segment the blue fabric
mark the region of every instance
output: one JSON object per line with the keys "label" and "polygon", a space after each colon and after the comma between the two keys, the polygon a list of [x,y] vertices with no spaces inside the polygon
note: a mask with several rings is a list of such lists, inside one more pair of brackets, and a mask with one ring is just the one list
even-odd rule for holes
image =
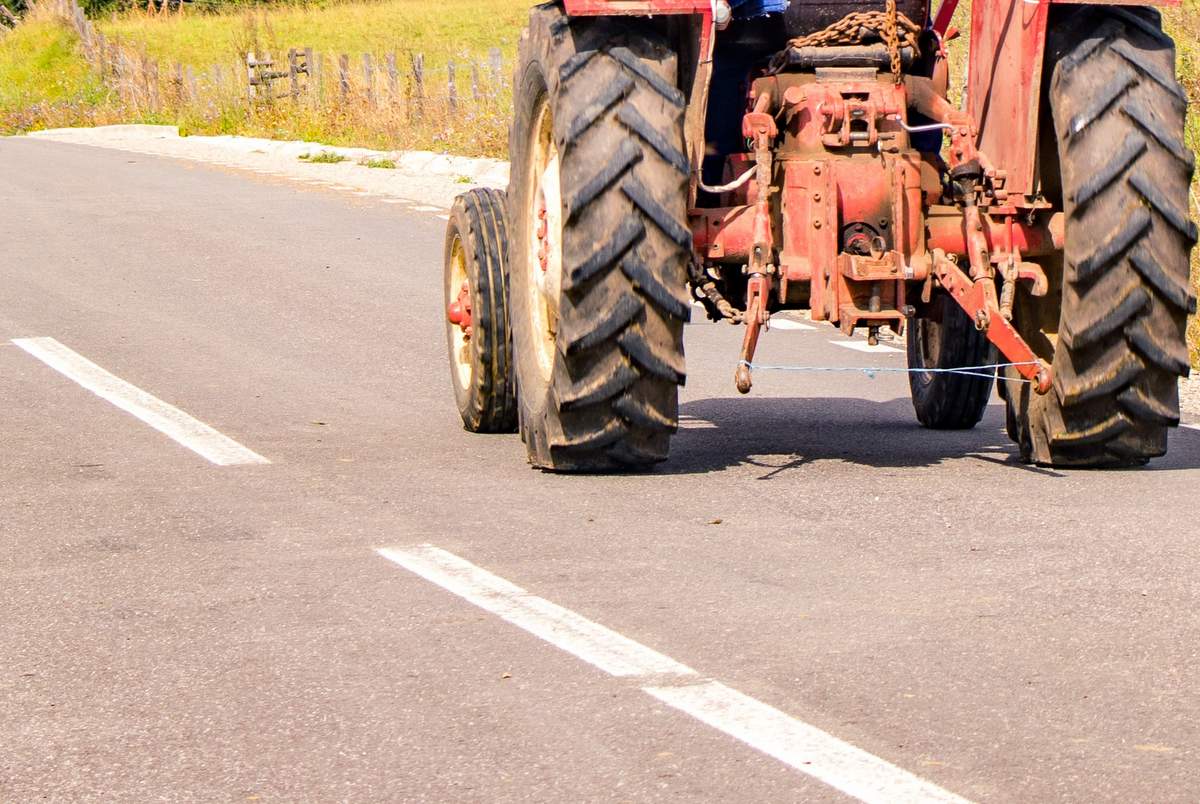
{"label": "blue fabric", "polygon": [[789,0],[730,0],[730,4],[734,17],[740,19],[762,16],[774,13],[781,13],[786,10]]}

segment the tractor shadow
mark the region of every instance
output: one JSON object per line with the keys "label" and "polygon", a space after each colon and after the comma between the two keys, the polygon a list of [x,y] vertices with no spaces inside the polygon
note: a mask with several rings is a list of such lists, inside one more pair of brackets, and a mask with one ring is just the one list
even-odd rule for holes
{"label": "tractor shadow", "polygon": [[[973,430],[935,431],[920,427],[907,397],[880,402],[853,398],[723,398],[696,399],[680,405],[681,427],[672,442],[671,459],[656,469],[657,474],[698,474],[749,465],[763,468],[759,480],[776,479],[807,463],[829,460],[882,468],[932,467],[966,458],[1033,473],[1049,478],[1061,478],[1077,472],[1022,464],[1016,445],[1009,440],[1004,428],[1004,410],[1002,404],[990,404],[982,421]],[[1171,433],[1168,455],[1150,462],[1150,471],[1200,469],[1200,431],[1181,428]]]}

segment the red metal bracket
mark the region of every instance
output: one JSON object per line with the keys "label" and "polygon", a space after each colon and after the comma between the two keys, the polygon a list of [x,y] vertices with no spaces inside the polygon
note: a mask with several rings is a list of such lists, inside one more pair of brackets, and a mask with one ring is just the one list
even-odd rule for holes
{"label": "red metal bracket", "polygon": [[994,282],[989,276],[973,280],[939,250],[933,254],[933,270],[940,283],[970,316],[977,327],[1015,367],[1021,375],[1032,382],[1040,395],[1048,392],[1052,386],[1053,372],[1049,364],[1038,358],[1013,326],[1002,314],[997,300]]}

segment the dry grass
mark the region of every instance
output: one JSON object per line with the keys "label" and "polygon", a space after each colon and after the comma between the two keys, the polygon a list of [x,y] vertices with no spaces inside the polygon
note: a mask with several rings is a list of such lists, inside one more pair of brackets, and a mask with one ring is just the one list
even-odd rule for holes
{"label": "dry grass", "polygon": [[[37,12],[12,34],[0,34],[0,133],[64,125],[134,122],[177,124],[186,133],[239,134],[391,149],[425,149],[474,156],[505,156],[510,107],[511,54],[527,11],[524,2],[501,0],[388,0],[376,3],[355,2],[319,7],[291,6],[235,10],[221,14],[127,12],[98,24],[110,43],[103,60],[104,82],[81,56],[77,35],[65,24]],[[289,47],[314,47],[321,71],[300,79],[301,96],[247,103],[245,53],[274,54],[279,69]],[[424,56],[423,83],[419,98],[412,75],[410,53]],[[450,100],[447,64],[456,64],[457,103]],[[498,74],[489,66],[489,50],[499,47],[503,58]],[[350,56],[345,85],[339,80],[338,55]],[[390,81],[385,59],[392,54],[400,73]],[[371,54],[373,69],[369,76],[363,67],[363,53]],[[287,79],[275,84],[275,94],[288,90]]]}
{"label": "dry grass", "polygon": [[[134,11],[101,22],[99,28],[108,38],[172,70],[177,63],[200,75],[200,84],[230,83],[218,103],[179,103],[173,114],[184,129],[197,133],[241,133],[287,139],[311,139],[337,144],[447,151],[474,156],[504,156],[511,99],[508,84],[511,59],[529,7],[521,0],[388,0],[384,2],[351,2],[320,6],[259,7],[214,14],[192,10],[165,14]],[[310,85],[305,98],[246,106],[237,89],[245,84],[244,54],[273,54],[278,66],[289,48],[313,47],[322,63],[320,86]],[[423,99],[415,98],[411,55],[423,56]],[[349,92],[342,92],[336,67],[340,54],[349,55]],[[492,75],[486,61],[492,48],[500,48],[503,65],[499,76]],[[458,104],[450,105],[447,64],[455,63]],[[387,81],[386,55],[393,53],[399,74],[394,86]],[[361,59],[364,52],[371,55],[374,69],[369,81]]]}
{"label": "dry grass", "polygon": [[[1183,0],[1180,7],[1164,10],[1164,19],[1166,27],[1177,43],[1178,63],[1178,72],[1188,94],[1191,113],[1188,120],[1187,133],[1188,144],[1195,153],[1200,153],[1200,0]],[[1194,316],[1190,323],[1189,330],[1192,364],[1200,370],[1200,316]],[[1192,255],[1192,288],[1200,296],[1200,249],[1194,249]],[[1192,188],[1192,219],[1200,221],[1200,175]]]}
{"label": "dry grass", "polygon": [[108,98],[108,92],[78,52],[76,36],[65,25],[45,14],[32,13],[12,32],[0,27],[0,133],[100,121],[104,119],[100,113]]}
{"label": "dry grass", "polygon": [[277,53],[292,47],[311,47],[319,51],[348,54],[397,52],[424,54],[427,68],[440,70],[451,60],[484,59],[489,49],[497,46],[510,61],[530,4],[524,0],[386,0],[382,2],[348,2],[318,6],[299,5],[244,7],[221,13],[207,13],[194,7],[166,14],[133,11],[98,22],[100,32],[134,46],[163,63],[181,62],[198,70],[226,62],[247,51]]}

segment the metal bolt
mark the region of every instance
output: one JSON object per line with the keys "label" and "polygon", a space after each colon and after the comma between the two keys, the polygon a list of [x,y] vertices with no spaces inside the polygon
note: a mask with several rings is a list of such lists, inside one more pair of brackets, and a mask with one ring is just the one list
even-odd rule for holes
{"label": "metal bolt", "polygon": [[815,175],[821,175],[822,171],[822,169],[820,165],[815,165],[813,169]]}
{"label": "metal bolt", "polygon": [[814,219],[813,224],[814,228],[819,229],[822,227],[822,221],[819,219]]}
{"label": "metal bolt", "polygon": [[813,192],[813,200],[817,202],[820,202],[822,198],[821,193],[817,192]]}

